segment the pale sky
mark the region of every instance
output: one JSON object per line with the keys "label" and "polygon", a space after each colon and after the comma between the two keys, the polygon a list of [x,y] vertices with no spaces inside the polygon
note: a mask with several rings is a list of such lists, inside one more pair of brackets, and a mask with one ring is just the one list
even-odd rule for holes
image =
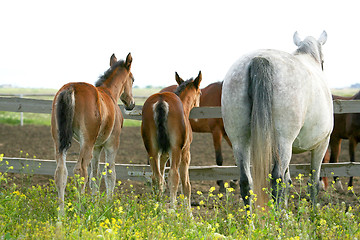
{"label": "pale sky", "polygon": [[149,85],[164,86],[175,84],[175,70],[184,79],[197,76],[199,69],[203,75],[202,88],[215,81],[222,81],[229,68],[242,55],[257,49],[269,48],[292,52],[296,49],[292,37],[296,30],[303,37],[310,35],[318,38],[324,29],[328,32],[328,39],[323,48],[325,73],[331,88],[345,87],[360,82],[359,70],[360,42],[360,18],[358,1],[305,0],[297,1],[286,0],[206,1],[193,0],[189,1],[138,1],[134,0],[120,1],[64,1],[13,0],[0,2],[0,85],[5,84],[21,87],[48,88],[59,88],[66,83],[74,81],[84,81],[93,84],[103,72],[108,70],[110,55],[114,52],[118,59],[124,59],[130,51],[133,57],[132,72],[135,78],[135,85],[142,87]]}

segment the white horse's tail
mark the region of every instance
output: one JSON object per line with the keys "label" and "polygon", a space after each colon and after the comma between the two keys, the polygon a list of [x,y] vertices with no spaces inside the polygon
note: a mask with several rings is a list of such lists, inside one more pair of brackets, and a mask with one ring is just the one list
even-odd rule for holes
{"label": "white horse's tail", "polygon": [[274,128],[272,112],[273,92],[273,67],[269,61],[262,57],[257,57],[251,60],[249,67],[249,86],[248,90],[251,106],[251,159],[253,167],[253,181],[254,193],[257,194],[257,200],[256,205],[264,206],[267,203],[268,199],[267,195],[263,188],[268,188],[268,177],[271,165],[274,155],[277,151],[276,142],[274,135]]}

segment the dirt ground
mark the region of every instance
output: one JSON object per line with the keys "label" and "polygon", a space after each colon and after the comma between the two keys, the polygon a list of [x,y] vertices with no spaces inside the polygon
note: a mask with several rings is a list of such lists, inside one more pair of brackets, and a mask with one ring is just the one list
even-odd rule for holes
{"label": "dirt ground", "polygon": [[[0,124],[0,153],[2,153],[7,157],[24,157],[33,158],[34,156],[39,159],[54,159],[54,151],[53,144],[50,132],[50,127],[44,126],[34,126],[30,125],[20,126],[16,126]],[[121,140],[121,145],[116,158],[116,163],[123,163],[144,164],[147,162],[146,157],[146,152],[142,140],[139,127],[126,127],[122,129]],[[194,133],[194,139],[191,148],[191,165],[196,166],[200,166],[215,165],[215,156],[211,134],[209,133]],[[216,181],[192,181],[192,196],[196,199],[196,191],[207,192],[211,186],[216,186]],[[223,151],[224,165],[230,166],[234,165],[234,160],[231,149],[224,140],[222,145]],[[357,199],[347,191],[334,193],[334,199],[352,204],[358,203]],[[294,155],[291,163],[310,163],[310,153],[304,153],[302,154]],[[341,163],[349,161],[348,152],[348,142],[344,140],[342,146],[342,150],[340,158]],[[76,160],[79,147],[75,140],[68,154],[68,160]],[[34,184],[38,183],[43,183],[53,176],[41,176],[33,178]],[[355,193],[360,194],[359,180],[355,177],[354,182]],[[144,183],[137,182],[134,186],[144,189]],[[347,187],[347,178],[341,178],[345,189]],[[356,154],[356,159],[359,159],[359,150]],[[240,189],[236,189],[237,194]]]}

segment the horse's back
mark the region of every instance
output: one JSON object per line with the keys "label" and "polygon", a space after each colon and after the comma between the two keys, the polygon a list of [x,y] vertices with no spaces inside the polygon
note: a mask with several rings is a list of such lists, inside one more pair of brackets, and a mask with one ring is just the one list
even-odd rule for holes
{"label": "horse's back", "polygon": [[150,96],[145,102],[142,109],[142,125],[141,129],[143,137],[145,137],[147,144],[150,144],[150,141],[156,141],[156,133],[157,123],[155,122],[156,106],[159,104],[164,104],[168,110],[164,119],[167,128],[172,130],[167,132],[170,136],[170,141],[174,144],[179,144],[183,145],[185,140],[186,128],[186,120],[184,117],[184,112],[182,103],[179,97],[175,94],[171,92],[165,92],[161,93],[157,93]]}
{"label": "horse's back", "polygon": [[[202,91],[202,95],[200,97],[200,107],[221,106],[221,100],[222,82],[216,82],[211,84],[200,90]],[[214,128],[218,127],[223,130],[223,124],[222,119],[190,119],[191,126],[193,131],[196,132],[211,132],[215,129]],[[161,90],[160,93],[169,92],[173,92],[177,89],[177,85],[171,85]]]}
{"label": "horse's back", "polygon": [[[73,83],[69,83],[63,86],[58,92],[59,93],[65,91],[73,91],[74,99],[74,112],[73,127],[76,139],[79,140],[80,137],[85,137],[94,141],[96,140],[96,144],[103,144],[112,133],[114,129],[121,129],[122,121],[121,111],[116,108],[117,104],[112,100],[110,96],[99,88],[84,82],[75,82]],[[120,124],[118,128],[114,128],[114,123]],[[101,136],[97,136],[100,130],[102,132]]]}
{"label": "horse's back", "polygon": [[174,92],[176,90],[177,86],[178,85],[173,85],[166,87],[162,89],[161,89],[159,93],[170,92]]}
{"label": "horse's back", "polygon": [[[269,62],[272,73],[272,78],[271,78],[273,90],[272,108],[275,128],[278,136],[286,138],[287,141],[295,141],[295,148],[311,148],[312,146],[304,144],[315,139],[323,139],[325,135],[331,133],[332,123],[332,117],[331,94],[322,76],[321,71],[306,64],[302,57],[298,57],[291,54],[275,50],[259,50],[241,58],[230,68],[224,80],[222,100],[223,102],[223,116],[225,120],[225,125],[233,126],[243,131],[236,133],[232,140],[237,141],[241,135],[245,137],[249,136],[249,131],[248,127],[251,121],[252,101],[249,95],[250,80],[249,75],[249,69],[254,59],[259,58],[265,59]],[[307,131],[309,127],[313,128],[314,125],[319,127],[314,131]]]}
{"label": "horse's back", "polygon": [[221,100],[222,86],[222,82],[217,82],[210,84],[201,90],[202,92],[202,94],[200,98],[200,106],[221,106]]}

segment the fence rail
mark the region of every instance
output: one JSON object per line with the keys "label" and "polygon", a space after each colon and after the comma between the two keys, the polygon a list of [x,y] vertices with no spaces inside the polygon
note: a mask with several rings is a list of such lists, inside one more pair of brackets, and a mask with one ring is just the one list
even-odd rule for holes
{"label": "fence rail", "polygon": [[[38,93],[30,93],[16,94],[4,93],[0,93],[0,97],[53,97],[56,95],[54,94]],[[143,96],[137,95],[139,96],[134,96],[135,99],[145,99],[149,96]]]}
{"label": "fence rail", "polygon": [[[31,99],[12,97],[0,97],[0,111],[21,112],[27,112],[49,114],[51,113],[52,101],[48,100]],[[360,113],[360,100],[333,100],[334,113],[338,114],[349,113]],[[190,114],[190,118],[195,118],[199,119],[206,118],[221,118],[221,107],[199,107],[192,110]],[[123,107],[123,105],[119,105],[123,113],[125,119],[130,119],[141,120],[141,106],[136,106],[134,110],[130,111],[126,111]]]}
{"label": "fence rail", "polygon": [[[56,160],[29,159],[25,158],[14,158],[4,157],[3,160],[2,165],[0,165],[0,172],[19,173],[29,174],[48,175],[53,176],[56,168]],[[190,179],[193,181],[206,180],[220,180],[218,179],[226,180],[239,179],[239,169],[235,166],[218,166],[214,165],[212,166],[190,166],[189,171]],[[152,173],[149,165],[141,164],[115,164],[116,171],[118,180],[148,181]],[[356,176],[360,176],[360,163],[344,162],[342,163],[331,163],[322,164],[321,171],[321,176],[325,177],[336,176],[345,177]],[[292,177],[298,176],[300,173],[307,177],[310,172],[310,164],[290,164],[290,172]],[[75,165],[76,161],[67,161],[66,164],[69,171],[69,176],[73,176],[73,169]],[[101,169],[104,169],[104,163],[101,163]],[[166,167],[166,174],[168,170]]]}

